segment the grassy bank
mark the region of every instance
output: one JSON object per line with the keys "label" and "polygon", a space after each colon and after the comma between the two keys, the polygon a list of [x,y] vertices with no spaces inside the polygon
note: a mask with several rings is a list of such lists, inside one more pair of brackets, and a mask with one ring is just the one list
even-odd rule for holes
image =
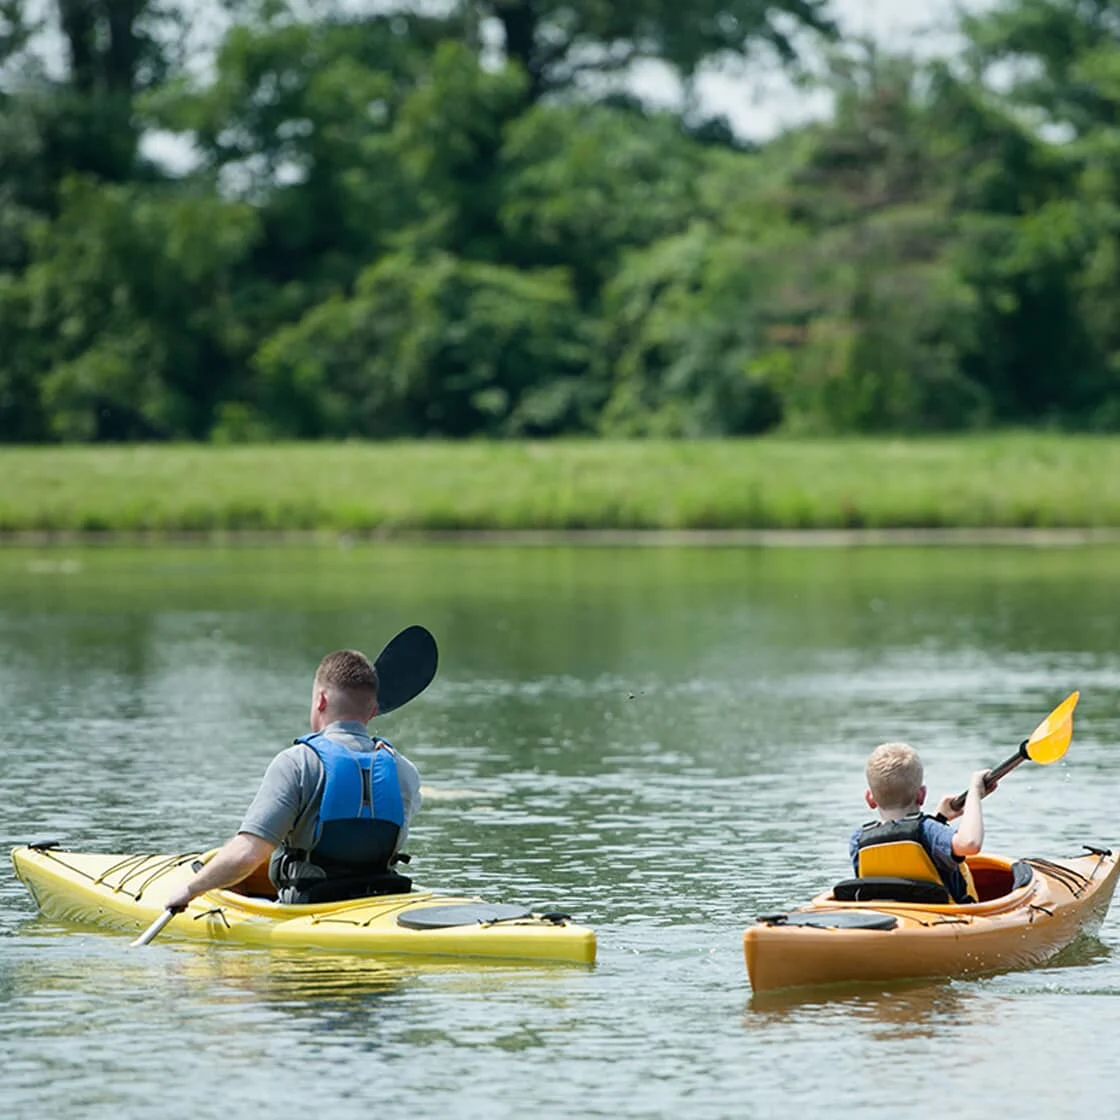
{"label": "grassy bank", "polygon": [[326,444],[218,447],[189,446],[0,448],[0,532],[110,532],[319,531],[363,534],[446,530],[637,530],[995,528],[1120,528],[1120,438],[1017,434],[953,438],[678,443],[648,442]]}

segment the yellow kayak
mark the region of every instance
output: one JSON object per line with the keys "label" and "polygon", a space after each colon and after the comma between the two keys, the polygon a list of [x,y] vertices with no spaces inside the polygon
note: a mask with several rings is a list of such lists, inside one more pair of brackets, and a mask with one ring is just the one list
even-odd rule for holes
{"label": "yellow kayak", "polygon": [[1013,860],[985,854],[968,858],[980,901],[968,904],[943,904],[866,896],[888,893],[890,880],[849,880],[797,909],[761,918],[744,932],[744,954],[751,985],[755,992],[830,983],[958,976],[1033,967],[1048,961],[1082,934],[1095,933],[1106,915],[1115,888],[1120,861],[1111,851],[1086,847],[1088,854],[1069,858]]}
{"label": "yellow kayak", "polygon": [[[172,917],[161,936],[256,946],[317,949],[370,954],[472,957],[592,963],[596,955],[595,932],[558,913],[535,914],[521,907],[419,891],[312,905],[288,905],[254,894],[247,885],[236,889],[211,891],[197,897],[185,911]],[[130,855],[71,852],[48,844],[16,847],[11,853],[14,869],[46,916],[133,932],[146,929],[163,911],[163,902],[175,887],[186,883],[204,855]]]}

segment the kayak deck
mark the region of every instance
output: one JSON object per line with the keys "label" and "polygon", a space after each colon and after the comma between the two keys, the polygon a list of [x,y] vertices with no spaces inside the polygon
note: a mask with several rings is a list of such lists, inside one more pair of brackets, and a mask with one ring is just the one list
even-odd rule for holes
{"label": "kayak deck", "polygon": [[[268,947],[311,948],[341,952],[594,962],[597,944],[593,931],[571,921],[567,915],[534,913],[519,907],[489,903],[475,897],[441,895],[422,890],[313,905],[291,905],[230,890],[214,890],[198,896],[183,913],[174,916],[160,936]],[[62,851],[55,847],[22,846],[11,851],[14,868],[44,914],[66,920],[132,932],[146,928],[162,913],[164,900],[177,887],[188,882],[203,854],[127,855]]]}
{"label": "kayak deck", "polygon": [[806,905],[783,914],[765,916],[744,931],[744,955],[752,988],[757,992],[834,983],[960,976],[1027,968],[1045,963],[1083,934],[1095,933],[1103,921],[1115,889],[1120,861],[1114,853],[1093,848],[1087,855],[1061,859],[1012,860],[987,854],[968,858],[982,901],[963,905],[891,901],[845,901],[826,891]]}

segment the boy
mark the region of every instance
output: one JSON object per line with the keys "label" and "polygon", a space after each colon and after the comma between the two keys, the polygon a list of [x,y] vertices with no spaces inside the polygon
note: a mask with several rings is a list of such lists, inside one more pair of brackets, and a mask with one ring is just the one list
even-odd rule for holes
{"label": "boy", "polygon": [[[981,799],[997,787],[986,784],[989,770],[973,772],[963,810],[953,809],[954,795],[944,796],[934,817],[920,812],[926,797],[922,763],[916,751],[906,743],[892,742],[878,745],[868,758],[866,769],[868,787],[864,796],[869,807],[879,812],[879,819],[856,830],[850,841],[850,852],[856,876],[893,876],[941,881],[957,903],[976,901],[964,857],[980,853],[984,837]],[[948,827],[947,821],[961,818],[957,829]]]}

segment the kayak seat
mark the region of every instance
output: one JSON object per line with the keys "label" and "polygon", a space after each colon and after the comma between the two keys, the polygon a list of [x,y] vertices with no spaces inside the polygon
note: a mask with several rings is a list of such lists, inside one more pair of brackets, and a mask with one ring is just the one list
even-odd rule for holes
{"label": "kayak seat", "polygon": [[[361,897],[406,893],[411,892],[412,880],[391,870],[381,875],[363,876],[358,879],[344,878],[311,885],[299,893],[298,901],[305,904],[341,901]],[[268,864],[264,863],[246,877],[228,889],[244,896],[278,901],[278,891],[269,876]],[[203,865],[199,861],[196,870]]]}
{"label": "kayak seat", "polygon": [[336,902],[375,896],[410,893],[412,886],[412,879],[392,871],[379,874],[311,881],[299,887],[286,887],[280,901],[291,904],[315,904]]}
{"label": "kayak seat", "polygon": [[865,877],[843,880],[835,885],[831,896],[838,901],[887,901],[934,904],[949,904],[952,900],[946,886],[927,880],[885,876],[881,877]]}

